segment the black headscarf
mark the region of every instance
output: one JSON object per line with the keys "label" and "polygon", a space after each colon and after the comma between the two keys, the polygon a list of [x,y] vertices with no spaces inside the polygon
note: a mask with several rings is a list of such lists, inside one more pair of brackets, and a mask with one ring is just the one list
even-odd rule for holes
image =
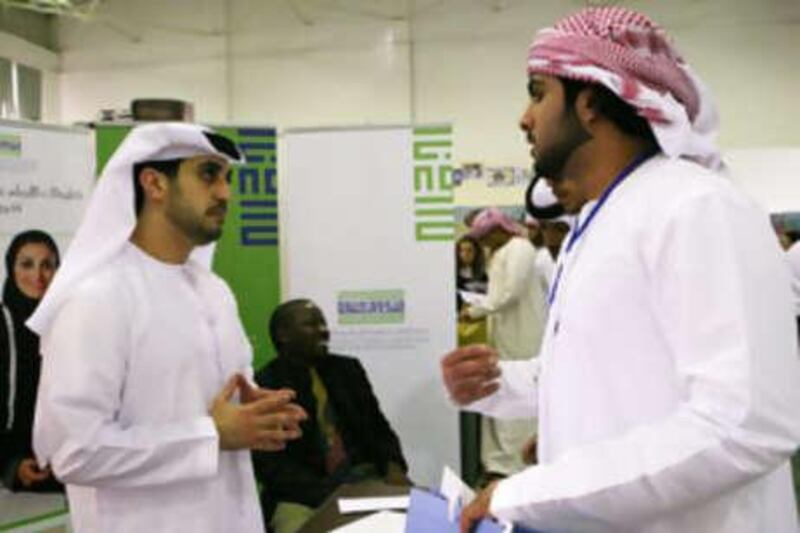
{"label": "black headscarf", "polygon": [[7,277],[3,287],[2,302],[9,309],[15,325],[17,346],[20,353],[38,353],[38,337],[23,324],[29,318],[36,308],[40,300],[30,298],[21,292],[14,278],[14,266],[19,252],[23,246],[33,243],[43,244],[47,246],[56,257],[56,267],[60,260],[58,248],[53,239],[45,232],[38,230],[28,230],[16,235],[6,251],[5,262]]}
{"label": "black headscarf", "polygon": [[3,302],[10,310],[15,320],[26,320],[33,313],[40,300],[30,298],[23,294],[19,288],[14,278],[14,267],[18,253],[24,245],[33,243],[46,245],[56,257],[56,267],[60,261],[59,253],[56,243],[47,233],[39,230],[28,230],[15,236],[6,252],[5,261],[7,276],[3,289]]}

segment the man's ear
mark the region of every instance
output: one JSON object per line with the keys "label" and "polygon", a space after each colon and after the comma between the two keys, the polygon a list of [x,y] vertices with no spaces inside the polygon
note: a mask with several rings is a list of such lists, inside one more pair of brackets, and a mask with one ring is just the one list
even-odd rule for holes
{"label": "man's ear", "polygon": [[138,177],[139,183],[144,192],[145,198],[149,201],[158,203],[163,201],[166,195],[168,187],[168,182],[169,178],[164,174],[150,167],[145,167],[140,172]]}
{"label": "man's ear", "polygon": [[584,128],[588,130],[593,123],[598,119],[599,115],[596,104],[596,96],[594,90],[590,87],[584,87],[577,95],[574,106],[576,115]]}

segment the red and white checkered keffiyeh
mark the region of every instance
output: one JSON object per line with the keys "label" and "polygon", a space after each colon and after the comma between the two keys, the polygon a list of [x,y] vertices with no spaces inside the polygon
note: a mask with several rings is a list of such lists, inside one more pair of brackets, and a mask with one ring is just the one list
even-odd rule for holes
{"label": "red and white checkered keffiyeh", "polygon": [[491,207],[483,210],[473,219],[468,235],[476,239],[480,239],[491,232],[494,229],[500,229],[512,235],[522,236],[526,236],[527,232],[522,226],[496,207]]}
{"label": "red and white checkered keffiyeh", "polygon": [[584,9],[539,32],[530,47],[527,62],[529,74],[544,74],[602,84],[637,109],[638,113],[648,120],[662,150],[670,157],[686,157],[715,170],[721,166],[716,140],[719,120],[710,93],[671,45],[665,32],[644,15],[621,7],[601,7]]}

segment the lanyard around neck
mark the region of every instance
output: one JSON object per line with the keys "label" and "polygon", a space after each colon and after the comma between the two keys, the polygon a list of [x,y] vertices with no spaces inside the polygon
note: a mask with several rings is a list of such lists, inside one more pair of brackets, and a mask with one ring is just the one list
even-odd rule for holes
{"label": "lanyard around neck", "polygon": [[[570,236],[566,249],[563,253],[567,254],[571,251],[575,244],[583,235],[597,214],[617,187],[637,168],[654,154],[651,150],[637,156],[637,157],[624,168],[620,172],[603,192],[582,223],[576,223],[576,227]],[[562,259],[551,288],[548,298],[548,306],[552,306],[560,283],[564,263]]]}

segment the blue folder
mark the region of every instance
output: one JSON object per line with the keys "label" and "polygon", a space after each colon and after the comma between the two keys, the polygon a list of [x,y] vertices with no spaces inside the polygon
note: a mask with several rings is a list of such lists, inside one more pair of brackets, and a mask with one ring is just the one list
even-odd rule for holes
{"label": "blue folder", "polygon": [[[447,500],[441,495],[417,488],[411,490],[406,524],[405,533],[459,533],[459,523],[457,518],[452,522],[448,520],[448,507]],[[483,519],[473,531],[477,533],[502,533],[503,527],[496,521],[489,519]],[[514,526],[513,533],[541,533],[534,530]]]}

